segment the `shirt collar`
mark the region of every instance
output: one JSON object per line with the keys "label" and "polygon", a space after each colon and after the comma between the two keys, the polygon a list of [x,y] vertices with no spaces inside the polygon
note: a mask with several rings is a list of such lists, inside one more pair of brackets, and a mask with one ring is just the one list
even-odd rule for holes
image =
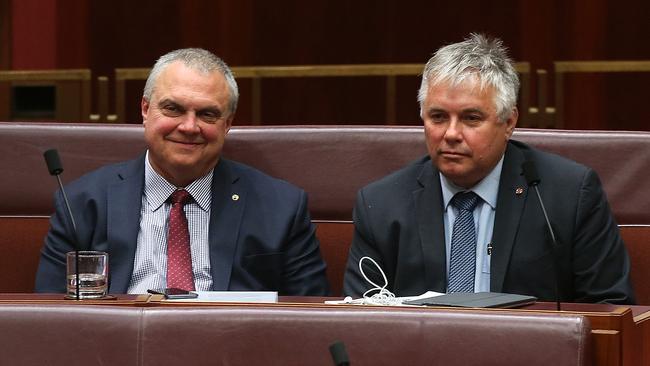
{"label": "shirt collar", "polygon": [[488,175],[477,184],[469,189],[465,189],[457,186],[442,174],[439,173],[443,197],[444,209],[446,212],[451,200],[456,193],[463,191],[471,191],[477,194],[481,199],[492,207],[492,209],[496,209],[496,204],[498,192],[499,182],[503,164],[504,157],[503,155],[497,164]]}
{"label": "shirt collar", "polygon": [[177,187],[170,183],[153,169],[149,160],[149,151],[147,150],[145,158],[145,175],[144,194],[147,199],[148,208],[152,211],[156,211],[166,202],[169,197],[175,190],[183,188],[189,192],[193,199],[203,211],[208,211],[211,203],[211,196],[210,191],[214,168],[200,178],[194,181],[185,187]]}

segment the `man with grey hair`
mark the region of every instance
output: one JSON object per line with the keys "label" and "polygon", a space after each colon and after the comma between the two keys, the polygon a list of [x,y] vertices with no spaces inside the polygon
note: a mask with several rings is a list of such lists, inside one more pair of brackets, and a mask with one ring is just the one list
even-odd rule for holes
{"label": "man with grey hair", "polygon": [[[224,141],[232,123],[237,104],[238,90],[232,72],[222,60],[206,50],[191,48],[173,51],[161,57],[151,71],[145,87],[141,105],[147,151],[137,159],[101,168],[69,184],[66,189],[75,218],[79,243],[83,248],[108,252],[110,260],[109,293],[146,293],[148,289],[180,288],[184,290],[236,290],[277,291],[283,295],[328,295],[324,264],[307,208],[307,198],[304,191],[243,164],[221,158]],[[35,285],[36,292],[65,292],[65,253],[74,249],[74,235],[58,193],[56,208],[41,256]]]}
{"label": "man with grey hair", "polygon": [[[426,64],[418,96],[428,155],[359,191],[354,212],[355,231],[344,281],[344,291],[347,295],[360,296],[373,287],[363,276],[380,285],[385,284],[380,271],[368,261],[363,262],[363,274],[359,269],[361,257],[373,258],[386,275],[387,289],[399,296],[419,295],[429,290],[439,292],[500,292],[532,295],[544,300],[590,302],[633,303],[634,297],[629,278],[629,259],[597,174],[589,168],[559,156],[542,152],[511,138],[518,116],[516,102],[519,85],[517,73],[500,40],[472,33],[466,40],[440,48]],[[529,167],[536,168],[547,210],[557,243],[553,243],[539,202],[522,174],[524,162]]]}

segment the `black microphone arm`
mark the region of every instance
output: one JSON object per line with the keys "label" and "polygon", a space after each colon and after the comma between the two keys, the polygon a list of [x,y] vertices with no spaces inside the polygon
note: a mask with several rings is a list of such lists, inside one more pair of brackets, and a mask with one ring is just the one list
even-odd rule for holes
{"label": "black microphone arm", "polygon": [[77,228],[76,230],[76,225],[65,190],[64,190],[60,175],[63,171],[58,152],[56,149],[50,149],[44,152],[44,157],[50,174],[56,177],[61,191],[63,196],[65,205],[73,228],[75,244],[75,247],[78,248],[78,239],[76,236]]}
{"label": "black microphone arm", "polygon": [[537,196],[549,231],[553,242],[554,246],[557,246],[557,241],[552,227],[549,220],[546,209],[537,185],[541,182],[534,161],[525,161],[522,166],[523,173],[528,185],[534,187]]}
{"label": "black microphone arm", "polygon": [[337,341],[330,345],[329,349],[335,366],[350,366],[350,362],[344,343],[341,341]]}
{"label": "black microphone arm", "polygon": [[559,267],[557,255],[558,244],[546,210],[538,186],[541,180],[539,176],[534,162],[527,160],[522,165],[523,174],[529,187],[533,187],[538,199],[540,205],[553,243],[555,275],[555,288],[556,308],[559,312],[561,309],[560,305],[559,284]]}
{"label": "black microphone arm", "polygon": [[57,149],[49,149],[43,153],[50,174],[56,177],[59,186],[63,196],[65,205],[73,228],[73,237],[75,252],[75,266],[76,288],[76,300],[79,300],[80,292],[79,269],[79,248],[80,244],[77,235],[76,225],[66,193],[61,180],[60,175],[63,171],[62,166]]}

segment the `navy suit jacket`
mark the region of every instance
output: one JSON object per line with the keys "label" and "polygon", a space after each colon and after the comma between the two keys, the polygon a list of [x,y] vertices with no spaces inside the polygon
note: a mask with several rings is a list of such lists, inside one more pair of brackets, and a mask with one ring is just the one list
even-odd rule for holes
{"label": "navy suit jacket", "polygon": [[[308,214],[306,193],[284,181],[273,178],[248,166],[221,158],[215,168],[213,176],[211,210],[209,229],[210,260],[214,290],[278,291],[281,295],[327,295],[329,290],[315,229]],[[78,239],[83,249],[106,251],[109,255],[109,293],[126,293],[132,275],[140,222],[141,200],[144,187],[144,155],[137,159],[104,167],[82,177],[66,186],[66,190],[77,227]],[[55,212],[51,218],[51,226],[46,238],[37,272],[35,290],[39,292],[65,292],[65,253],[74,249],[73,233],[61,193],[55,194]],[[239,196],[238,200],[231,199],[234,194]]]}
{"label": "navy suit jacket", "polygon": [[[539,151],[517,141],[509,141],[506,151],[499,186],[493,235],[490,274],[490,291],[533,295],[543,300],[555,301],[555,277],[559,275],[560,299],[564,301],[634,303],[634,298],[629,277],[629,259],[597,174],[591,169],[559,156]],[[446,293],[446,255],[444,231],[443,202],[438,169],[426,157],[360,190],[354,212],[355,230],[344,281],[344,292],[348,295],[359,296],[372,287],[363,279],[358,268],[359,258],[369,256],[376,260],[386,274],[389,290],[400,296],[419,295],[428,290]],[[553,246],[539,202],[533,189],[528,188],[521,166],[528,159],[536,164],[541,181],[539,188],[558,242],[556,272]],[[364,264],[364,269],[378,285],[384,283],[377,271]]]}

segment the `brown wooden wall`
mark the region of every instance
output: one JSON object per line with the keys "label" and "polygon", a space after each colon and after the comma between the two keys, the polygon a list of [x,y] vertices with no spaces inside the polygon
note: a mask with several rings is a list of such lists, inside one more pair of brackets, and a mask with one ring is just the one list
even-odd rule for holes
{"label": "brown wooden wall", "polygon": [[[208,48],[234,66],[265,65],[376,63],[424,63],[432,52],[441,45],[460,40],[470,32],[484,32],[502,38],[516,61],[529,61],[533,69],[542,68],[550,71],[554,60],[650,60],[649,28],[650,2],[643,0],[577,0],[555,1],[506,0],[500,1],[468,0],[461,1],[309,0],[254,1],[250,0],[197,0],[189,1],[157,0],[0,0],[0,53],[0,67],[17,69],[54,68],[90,68],[94,74],[111,76],[115,67],[150,67],[158,56],[172,49],[193,46]],[[263,120],[265,124],[325,123],[380,124],[384,122],[384,82],[380,79],[368,78],[359,82],[346,79],[267,80],[263,82]],[[585,129],[648,129],[646,120],[638,118],[637,106],[647,104],[650,73],[610,76],[584,75],[568,77],[566,88],[566,127]],[[397,115],[399,124],[419,124],[415,99],[418,78],[405,77],[398,80]],[[141,85],[137,83],[129,88],[127,120],[139,123],[138,103]],[[243,81],[240,112],[235,123],[247,125],[250,120],[250,85]]]}

